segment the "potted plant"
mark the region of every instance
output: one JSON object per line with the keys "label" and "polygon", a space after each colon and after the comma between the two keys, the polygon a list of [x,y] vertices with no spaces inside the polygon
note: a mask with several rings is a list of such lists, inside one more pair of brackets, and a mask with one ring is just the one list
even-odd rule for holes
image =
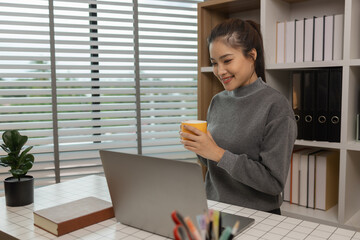
{"label": "potted plant", "polygon": [[33,203],[34,195],[34,177],[27,175],[28,170],[32,168],[34,161],[34,156],[28,153],[32,148],[32,146],[28,147],[23,151],[23,148],[28,139],[28,136],[23,136],[16,130],[6,130],[2,136],[3,144],[0,145],[3,150],[8,154],[4,157],[0,157],[0,165],[12,168],[8,171],[12,174],[12,177],[9,177],[4,180],[4,184],[6,203],[7,206],[20,206],[27,205]]}

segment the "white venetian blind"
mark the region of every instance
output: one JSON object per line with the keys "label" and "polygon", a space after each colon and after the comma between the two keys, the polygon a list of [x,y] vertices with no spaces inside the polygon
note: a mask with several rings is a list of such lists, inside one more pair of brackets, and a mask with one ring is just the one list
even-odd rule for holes
{"label": "white venetian blind", "polygon": [[[154,155],[175,159],[194,159],[196,155],[186,150],[179,142],[179,124],[183,119],[197,119],[196,85],[197,43],[197,4],[200,0],[67,0],[42,0],[24,1],[0,0],[0,132],[12,129],[19,129],[21,134],[29,136],[28,145],[34,145],[32,152],[35,156],[35,164],[30,174],[34,176],[36,186],[44,185],[85,175],[103,173],[99,153],[100,148],[132,153],[141,152],[146,155]],[[0,168],[0,181],[10,176],[7,168]],[[3,185],[0,185],[0,196],[3,192]],[[0,150],[0,156],[5,154]]]}
{"label": "white venetian blind", "polygon": [[103,172],[98,149],[114,149],[118,151],[137,153],[136,115],[134,69],[133,24],[133,6],[131,0],[97,1],[54,0],[55,44],[59,134],[60,174],[62,179],[76,177],[85,174],[98,174]]}
{"label": "white venetian blind", "polygon": [[[36,162],[30,173],[36,179],[35,183],[37,186],[49,184],[55,182],[53,146],[51,82],[50,77],[50,54],[48,4],[47,0],[20,1],[4,0],[0,0],[0,125],[1,135],[5,130],[18,129],[21,134],[29,136],[29,140],[27,144],[35,146],[31,151],[35,156]],[[11,176],[8,171],[10,168],[0,167],[0,181]],[[0,186],[0,192],[3,192],[3,183]],[[1,156],[5,152],[1,152]]]}
{"label": "white venetian blind", "polygon": [[154,0],[138,0],[139,42],[140,75],[142,138],[143,154],[147,154],[176,159],[196,159],[195,154],[184,149],[180,143],[179,134],[179,125],[182,120],[197,119],[197,13],[197,4],[199,0],[176,1]]}

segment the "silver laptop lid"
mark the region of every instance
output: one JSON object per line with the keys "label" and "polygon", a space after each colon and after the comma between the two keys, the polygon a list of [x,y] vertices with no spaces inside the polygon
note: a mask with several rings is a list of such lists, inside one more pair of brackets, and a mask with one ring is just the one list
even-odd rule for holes
{"label": "silver laptop lid", "polygon": [[196,222],[196,216],[204,213],[207,209],[207,202],[204,183],[202,177],[201,167],[198,163],[173,160],[102,150],[100,150],[100,154],[116,218],[119,222],[167,237],[173,238],[173,232],[174,224],[171,218],[171,212],[176,210],[184,216],[189,216],[195,224]]}

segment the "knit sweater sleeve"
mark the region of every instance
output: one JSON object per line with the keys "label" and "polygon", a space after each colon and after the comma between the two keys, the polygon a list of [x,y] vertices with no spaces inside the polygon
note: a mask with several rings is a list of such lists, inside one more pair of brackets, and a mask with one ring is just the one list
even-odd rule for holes
{"label": "knit sweater sleeve", "polygon": [[296,123],[290,116],[284,116],[271,120],[265,127],[263,142],[260,153],[260,161],[251,160],[246,154],[234,154],[227,150],[217,165],[219,167],[226,171],[236,180],[258,191],[271,195],[279,195],[283,190],[288,172],[293,145],[296,138]]}

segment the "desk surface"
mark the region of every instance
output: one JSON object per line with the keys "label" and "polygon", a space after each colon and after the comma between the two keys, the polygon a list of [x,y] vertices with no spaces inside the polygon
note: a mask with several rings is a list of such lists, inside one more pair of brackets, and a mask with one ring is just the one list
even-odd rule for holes
{"label": "desk surface", "polygon": [[[53,235],[33,225],[33,211],[61,204],[89,196],[95,196],[110,201],[110,197],[108,191],[105,178],[98,176],[89,176],[77,179],[36,189],[35,191],[34,204],[23,207],[8,207],[6,206],[4,197],[0,198],[0,231],[4,232],[19,239],[61,239],[65,240],[76,239],[112,239],[135,240],[143,239],[152,240],[162,240],[166,238],[160,236],[118,223],[115,218],[104,221],[57,238]],[[258,240],[267,240],[284,239],[289,240],[300,239],[319,240],[324,239],[343,240],[352,239],[360,240],[360,232],[357,232],[293,218],[271,214],[264,212],[227,204],[212,201],[208,201],[209,207],[210,208],[229,213],[250,217],[255,219],[255,223],[235,239]]]}

